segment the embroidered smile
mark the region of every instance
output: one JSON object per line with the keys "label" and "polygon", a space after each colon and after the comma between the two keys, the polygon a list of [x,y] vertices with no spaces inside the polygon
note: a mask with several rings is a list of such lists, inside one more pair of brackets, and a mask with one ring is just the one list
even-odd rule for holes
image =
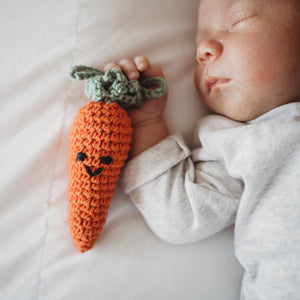
{"label": "embroidered smile", "polygon": [[93,173],[89,166],[85,165],[84,166],[85,168],[87,173],[92,177],[96,176],[100,174],[102,172],[103,168],[100,168],[96,169]]}
{"label": "embroidered smile", "polygon": [[[99,175],[103,170],[103,167],[101,167],[97,169],[93,172],[91,169],[88,165],[84,164],[85,169],[88,175],[89,175],[92,177]],[[100,163],[107,165],[111,164],[112,160],[113,159],[109,156],[104,156],[100,157]],[[78,152],[76,161],[84,161],[87,157],[87,155],[86,154],[82,152]]]}

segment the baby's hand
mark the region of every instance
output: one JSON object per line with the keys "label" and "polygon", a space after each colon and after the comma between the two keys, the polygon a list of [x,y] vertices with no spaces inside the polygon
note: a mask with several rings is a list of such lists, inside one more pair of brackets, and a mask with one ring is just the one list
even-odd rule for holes
{"label": "baby's hand", "polygon": [[[108,63],[104,68],[104,72],[110,69],[121,70],[124,74],[129,80],[137,80],[141,77],[146,78],[156,77],[156,76],[165,78],[163,73],[160,67],[154,66],[150,66],[148,59],[144,56],[138,56],[133,59],[122,59],[118,64],[114,63]],[[147,126],[156,122],[160,122],[163,118],[163,113],[165,105],[167,98],[167,91],[162,97],[155,99],[147,99],[142,107],[138,109],[133,109],[128,112],[131,118],[133,127]],[[155,89],[156,87],[152,87]]]}

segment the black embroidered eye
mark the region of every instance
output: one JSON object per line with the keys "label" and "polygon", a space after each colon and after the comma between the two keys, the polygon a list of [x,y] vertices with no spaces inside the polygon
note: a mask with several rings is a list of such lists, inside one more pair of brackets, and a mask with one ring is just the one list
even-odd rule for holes
{"label": "black embroidered eye", "polygon": [[112,162],[112,158],[109,156],[102,156],[104,157],[100,157],[100,162],[108,165]]}
{"label": "black embroidered eye", "polygon": [[86,154],[82,152],[78,152],[77,157],[77,161],[84,161],[87,157],[87,155]]}

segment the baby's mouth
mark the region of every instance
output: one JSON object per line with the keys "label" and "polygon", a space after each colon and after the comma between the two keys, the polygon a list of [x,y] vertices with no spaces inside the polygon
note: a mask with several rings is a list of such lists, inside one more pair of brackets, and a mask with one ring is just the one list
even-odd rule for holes
{"label": "baby's mouth", "polygon": [[205,82],[207,88],[210,93],[216,86],[217,86],[221,84],[229,83],[230,79],[223,78],[219,78],[211,76],[207,76],[209,77],[206,77]]}
{"label": "baby's mouth", "polygon": [[100,174],[102,172],[103,168],[100,168],[96,169],[93,173],[89,166],[85,165],[84,166],[85,168],[87,173],[92,177],[96,176]]}

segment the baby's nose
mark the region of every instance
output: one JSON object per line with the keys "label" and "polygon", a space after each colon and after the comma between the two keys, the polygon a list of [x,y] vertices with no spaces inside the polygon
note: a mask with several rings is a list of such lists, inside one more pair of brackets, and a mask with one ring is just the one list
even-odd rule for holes
{"label": "baby's nose", "polygon": [[213,39],[207,39],[198,43],[197,48],[196,58],[199,64],[200,63],[204,63],[215,60],[222,54],[223,50],[223,46],[221,42],[217,40]]}

